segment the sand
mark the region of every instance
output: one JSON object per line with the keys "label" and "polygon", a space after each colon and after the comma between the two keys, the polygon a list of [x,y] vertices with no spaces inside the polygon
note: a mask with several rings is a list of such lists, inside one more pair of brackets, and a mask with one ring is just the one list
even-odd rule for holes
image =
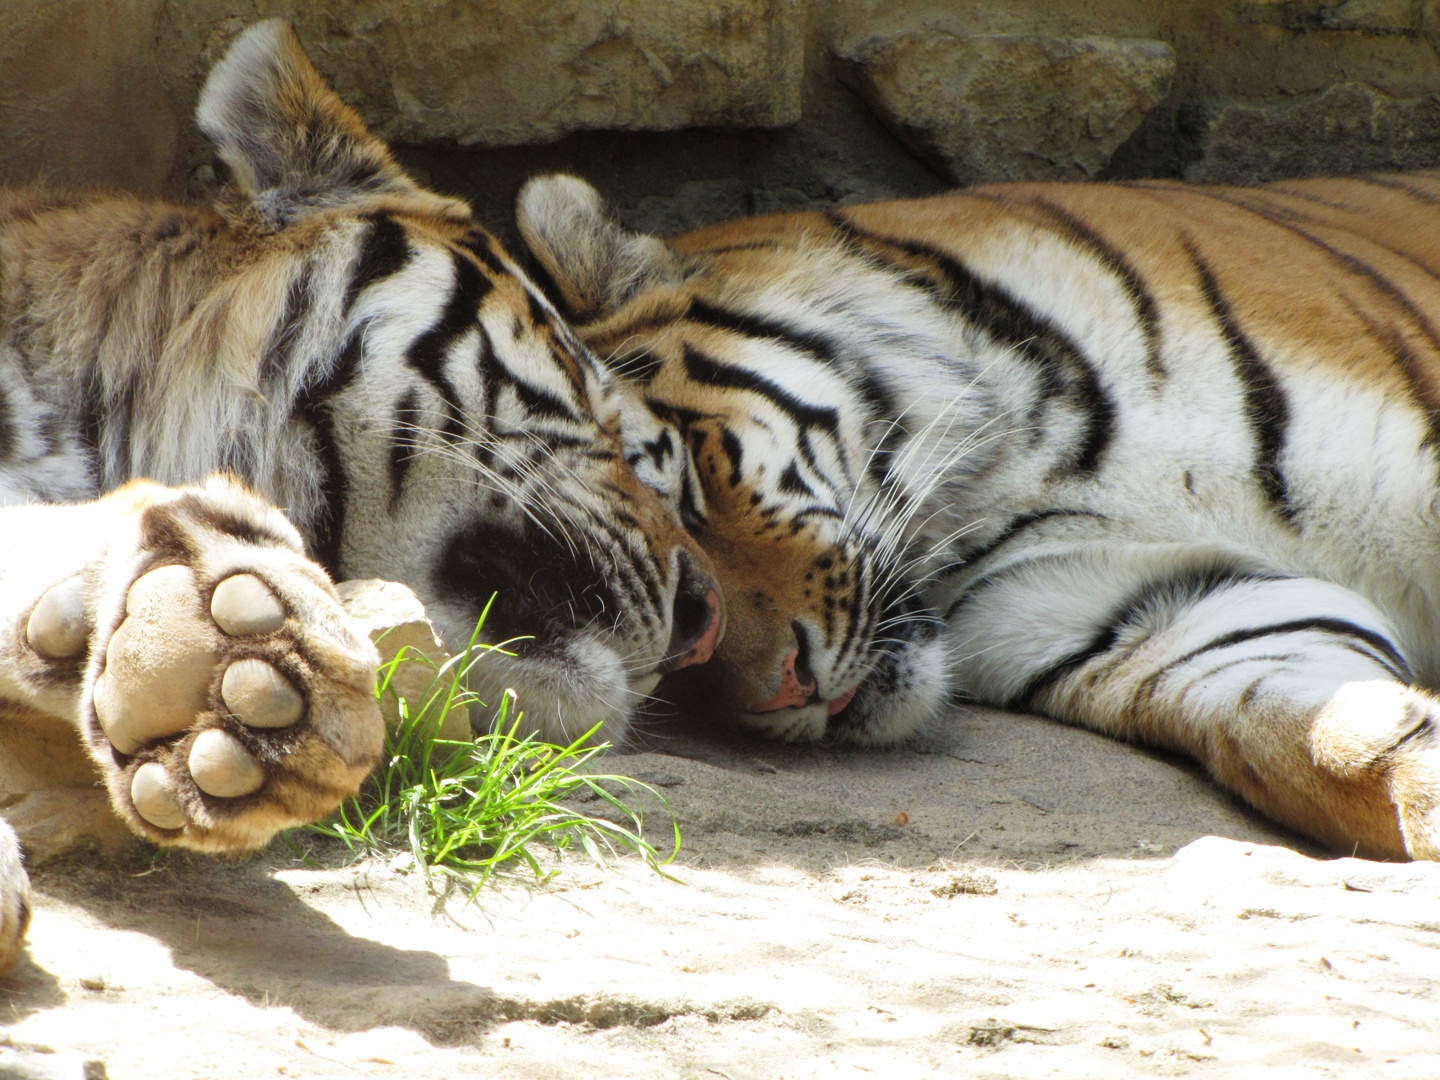
{"label": "sand", "polygon": [[111,1078],[230,1077],[685,1077],[689,1078],[1167,1076],[1435,1078],[1440,1075],[1440,866],[1329,858],[1253,817],[1182,764],[1046,721],[966,709],[912,747],[884,752],[789,747],[656,724],[640,753],[610,756],[606,767],[647,780],[665,793],[680,820],[685,844],[668,881],[631,859],[604,870],[570,858],[549,887],[507,881],[470,904],[435,898],[405,857],[304,866],[283,843],[241,864],[142,852],[114,860],[65,858],[38,868],[30,954],[3,988],[11,1041],[66,1051],[42,1057],[54,1076],[77,1076],[84,1059],[102,1061]]}

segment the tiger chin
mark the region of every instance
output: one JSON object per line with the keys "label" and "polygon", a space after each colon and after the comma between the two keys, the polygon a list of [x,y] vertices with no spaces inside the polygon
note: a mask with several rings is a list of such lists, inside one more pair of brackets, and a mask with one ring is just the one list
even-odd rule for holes
{"label": "tiger chin", "polygon": [[[724,620],[709,558],[677,518],[680,455],[655,449],[672,436],[584,346],[463,203],[419,187],[320,78],[286,23],[271,20],[240,33],[208,77],[196,114],[230,176],[211,207],[182,206],[112,194],[76,194],[33,187],[0,192],[0,724],[75,729],[120,819],[152,841],[219,853],[252,850],[284,828],[320,818],[354,793],[381,755],[384,734],[375,699],[376,648],[343,611],[333,580],[376,577],[406,583],[423,601],[452,653],[462,651],[485,612],[481,643],[503,648],[476,656],[469,672],[484,723],[512,690],[530,725],[552,740],[624,738],[637,708],[662,674],[708,659]],[[0,968],[12,961],[27,924],[25,875],[9,833],[0,837]]]}
{"label": "tiger chin", "polygon": [[1033,713],[1195,757],[1220,784],[1278,822],[1335,849],[1388,858],[1440,856],[1440,479],[1440,175],[1428,173],[1285,182],[1246,190],[1160,182],[992,185],[937,197],[735,221],[664,240],[625,231],[590,185],[568,175],[533,179],[519,193],[518,225],[552,296],[588,345],[685,439],[681,518],[713,558],[729,612],[729,635],[692,681],[743,723],[785,738],[895,742],[937,714],[949,698]]}

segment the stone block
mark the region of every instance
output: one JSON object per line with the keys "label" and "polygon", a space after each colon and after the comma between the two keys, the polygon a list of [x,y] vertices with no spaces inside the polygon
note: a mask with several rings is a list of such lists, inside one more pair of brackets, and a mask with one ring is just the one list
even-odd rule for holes
{"label": "stone block", "polygon": [[0,814],[15,830],[31,863],[48,859],[86,841],[111,849],[136,840],[112,809],[98,772],[84,749],[78,732],[65,720],[7,705],[0,714]]}
{"label": "stone block", "polygon": [[704,3],[669,0],[423,0],[392,4],[359,4],[346,0],[191,0],[173,13],[208,33],[185,32],[168,64],[179,67],[187,48],[208,58],[221,52],[227,39],[253,19],[280,16],[291,19],[312,61],[379,136],[400,143],[452,141],[461,145],[502,146],[545,143],[584,129],[667,131],[689,127],[771,128],[799,120],[805,10],[800,0],[710,0]]}
{"label": "stone block", "polygon": [[1249,0],[1238,5],[1238,13],[1244,21],[1281,26],[1294,31],[1332,30],[1355,31],[1372,34],[1416,34],[1422,29],[1422,6],[1420,0]]}
{"label": "stone block", "polygon": [[960,34],[931,27],[871,38],[836,47],[844,72],[901,140],[963,184],[992,180],[1081,179],[1098,175],[1116,149],[1168,92],[1175,69],[1175,54],[1166,43],[1146,39]]}
{"label": "stone block", "polygon": [[1433,95],[1416,98],[1396,98],[1363,83],[1340,83],[1319,94],[1298,101],[1269,104],[1227,104],[1213,110],[1202,135],[1200,159],[1187,168],[1186,178],[1192,181],[1247,184],[1283,178],[1365,171],[1392,171],[1440,166],[1440,101]]}

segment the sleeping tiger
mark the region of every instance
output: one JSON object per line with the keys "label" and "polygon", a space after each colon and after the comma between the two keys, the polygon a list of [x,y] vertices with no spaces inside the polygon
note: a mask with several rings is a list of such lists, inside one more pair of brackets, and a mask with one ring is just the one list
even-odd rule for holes
{"label": "sleeping tiger", "polygon": [[[210,851],[249,850],[281,828],[322,816],[353,792],[379,757],[383,734],[373,694],[377,653],[340,609],[331,577],[385,577],[410,584],[456,652],[493,595],[484,640],[510,644],[476,663],[471,686],[493,706],[508,687],[549,737],[574,738],[598,723],[614,739],[663,672],[706,659],[720,633],[720,608],[709,560],[658,492],[678,491],[680,456],[636,451],[673,437],[594,359],[462,203],[419,188],[319,77],[286,24],[269,21],[243,33],[208,77],[197,119],[234,178],[212,209],[32,189],[0,192],[0,693],[4,723],[76,724],[106,784],[115,810],[144,837]],[[0,968],[13,958],[27,920],[25,876],[9,828],[0,833]]]}
{"label": "sleeping tiger", "polygon": [[557,301],[591,348],[643,391],[651,411],[683,432],[688,458],[681,515],[715,562],[727,608],[728,635],[696,680],[739,721],[783,739],[895,743],[938,714],[952,698],[1031,712],[1195,757],[1217,782],[1271,818],[1330,847],[1384,858],[1440,858],[1440,702],[1432,693],[1440,673],[1440,173],[1289,182],[1247,189],[1156,183],[990,185],[939,197],[768,217],[702,229],[667,241],[624,231],[590,185],[567,175],[531,180],[518,199],[518,224]]}

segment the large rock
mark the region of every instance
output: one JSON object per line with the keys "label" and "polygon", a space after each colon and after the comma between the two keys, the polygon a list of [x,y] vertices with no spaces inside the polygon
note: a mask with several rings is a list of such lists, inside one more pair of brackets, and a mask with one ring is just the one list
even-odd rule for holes
{"label": "large rock", "polygon": [[1202,157],[1187,169],[1186,178],[1198,182],[1252,183],[1288,177],[1364,171],[1389,171],[1440,166],[1440,101],[1434,96],[1399,100],[1365,84],[1343,83],[1302,101],[1273,104],[1232,104],[1215,109],[1202,135]]}
{"label": "large rock", "polygon": [[33,865],[88,841],[103,847],[124,846],[135,838],[111,808],[99,774],[82,745],[78,730],[65,720],[7,705],[0,709],[0,813],[15,830]]}
{"label": "large rock", "polygon": [[1415,34],[1421,30],[1423,17],[1420,0],[1277,0],[1250,0],[1237,6],[1242,20],[1281,26],[1294,31],[1335,30],[1358,31],[1373,34]]}
{"label": "large rock", "polygon": [[317,67],[372,128],[390,141],[495,146],[547,143],[583,129],[668,130],[689,127],[767,128],[794,124],[800,117],[804,10],[799,0],[484,0],[410,0],[404,3],[364,4],[343,0],[9,0],[0,6],[0,112],[6,127],[0,146],[0,182],[24,182],[43,175],[52,182],[179,194],[192,170],[210,156],[190,117],[205,72],[237,32],[262,17],[290,18]]}
{"label": "large rock", "polygon": [[1167,94],[1176,66],[1171,46],[1155,40],[1093,37],[1065,38],[1037,35],[963,35],[927,28],[893,35],[871,37],[836,48],[845,71],[891,129],[915,151],[936,163],[961,184],[985,180],[1078,179],[1094,176],[1103,169],[1116,149]]}
{"label": "large rock", "polygon": [[665,0],[485,0],[432,0],[426,3],[363,5],[346,0],[300,3],[289,0],[257,0],[257,13],[289,15],[319,68],[383,138],[400,142],[453,140],[462,145],[500,146],[549,142],[575,131],[599,129],[670,130],[694,126],[775,127],[799,120],[802,65],[801,6],[794,0],[708,0],[704,4]]}

